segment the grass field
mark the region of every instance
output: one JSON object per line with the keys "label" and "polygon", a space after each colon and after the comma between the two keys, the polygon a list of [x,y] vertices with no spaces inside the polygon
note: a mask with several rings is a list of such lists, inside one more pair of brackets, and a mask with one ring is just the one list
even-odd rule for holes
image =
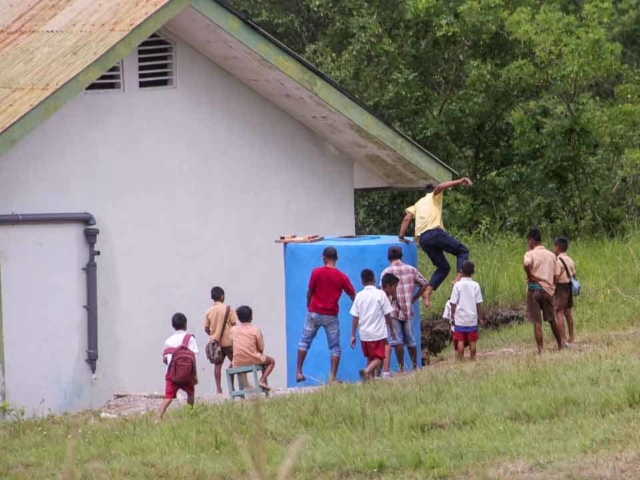
{"label": "grass field", "polygon": [[[229,403],[218,407],[199,406],[170,413],[161,427],[154,425],[151,416],[132,419],[105,420],[92,413],[46,419],[10,422],[0,425],[0,479],[65,478],[105,479],[109,478],[200,479],[278,478],[278,469],[288,459],[296,462],[291,478],[312,479],[527,478],[640,478],[640,360],[638,354],[640,307],[640,238],[634,237],[621,242],[589,241],[571,248],[584,288],[576,312],[578,345],[572,351],[554,352],[549,330],[545,328],[548,350],[541,356],[536,355],[530,325],[518,325],[495,332],[484,332],[479,345],[480,357],[477,363],[456,364],[449,356],[418,373],[392,381],[330,387],[313,394],[277,398],[268,402]],[[524,281],[521,264],[524,245],[505,241],[490,244],[469,242],[487,304],[507,306],[522,300]],[[441,308],[448,294],[444,290],[435,296],[436,308]],[[289,450],[299,448],[299,455],[292,455]]]}

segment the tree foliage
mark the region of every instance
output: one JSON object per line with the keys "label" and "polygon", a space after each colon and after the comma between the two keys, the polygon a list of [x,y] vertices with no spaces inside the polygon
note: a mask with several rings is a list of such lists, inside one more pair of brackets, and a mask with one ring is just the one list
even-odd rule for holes
{"label": "tree foliage", "polygon": [[[476,182],[476,187],[456,193],[447,200],[447,224],[458,230],[495,229],[520,232],[533,224],[569,234],[619,233],[640,216],[640,0],[404,0],[235,0],[234,5],[248,11],[254,20],[304,56],[378,112],[385,119]],[[404,207],[416,199],[416,192],[360,192],[357,196],[357,225],[360,232],[395,232]]]}

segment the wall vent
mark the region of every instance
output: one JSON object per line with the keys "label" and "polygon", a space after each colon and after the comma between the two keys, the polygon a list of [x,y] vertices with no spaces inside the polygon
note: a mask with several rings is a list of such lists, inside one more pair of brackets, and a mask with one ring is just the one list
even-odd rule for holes
{"label": "wall vent", "polygon": [[138,47],[138,77],[140,89],[170,87],[174,86],[175,82],[175,48],[174,44],[159,34],[153,34]]}
{"label": "wall vent", "polygon": [[119,62],[111,68],[85,89],[87,91],[123,91],[123,73],[122,62]]}

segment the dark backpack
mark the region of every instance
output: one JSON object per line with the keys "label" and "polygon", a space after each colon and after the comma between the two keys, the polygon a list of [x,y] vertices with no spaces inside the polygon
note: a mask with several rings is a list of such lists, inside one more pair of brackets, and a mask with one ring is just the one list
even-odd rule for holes
{"label": "dark backpack", "polygon": [[176,348],[169,348],[165,350],[165,354],[172,354],[171,362],[168,367],[168,379],[174,384],[178,386],[189,386],[194,385],[196,376],[196,365],[195,354],[187,347],[192,336],[191,334],[185,334],[182,344]]}

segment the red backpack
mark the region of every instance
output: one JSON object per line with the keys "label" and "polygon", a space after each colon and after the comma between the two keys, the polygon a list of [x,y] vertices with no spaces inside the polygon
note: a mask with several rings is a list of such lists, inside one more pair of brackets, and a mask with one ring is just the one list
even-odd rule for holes
{"label": "red backpack", "polygon": [[196,365],[195,354],[187,347],[192,336],[191,334],[185,334],[182,344],[176,348],[166,348],[164,354],[172,354],[171,362],[168,367],[168,379],[174,384],[180,386],[189,386],[194,385],[196,376]]}

